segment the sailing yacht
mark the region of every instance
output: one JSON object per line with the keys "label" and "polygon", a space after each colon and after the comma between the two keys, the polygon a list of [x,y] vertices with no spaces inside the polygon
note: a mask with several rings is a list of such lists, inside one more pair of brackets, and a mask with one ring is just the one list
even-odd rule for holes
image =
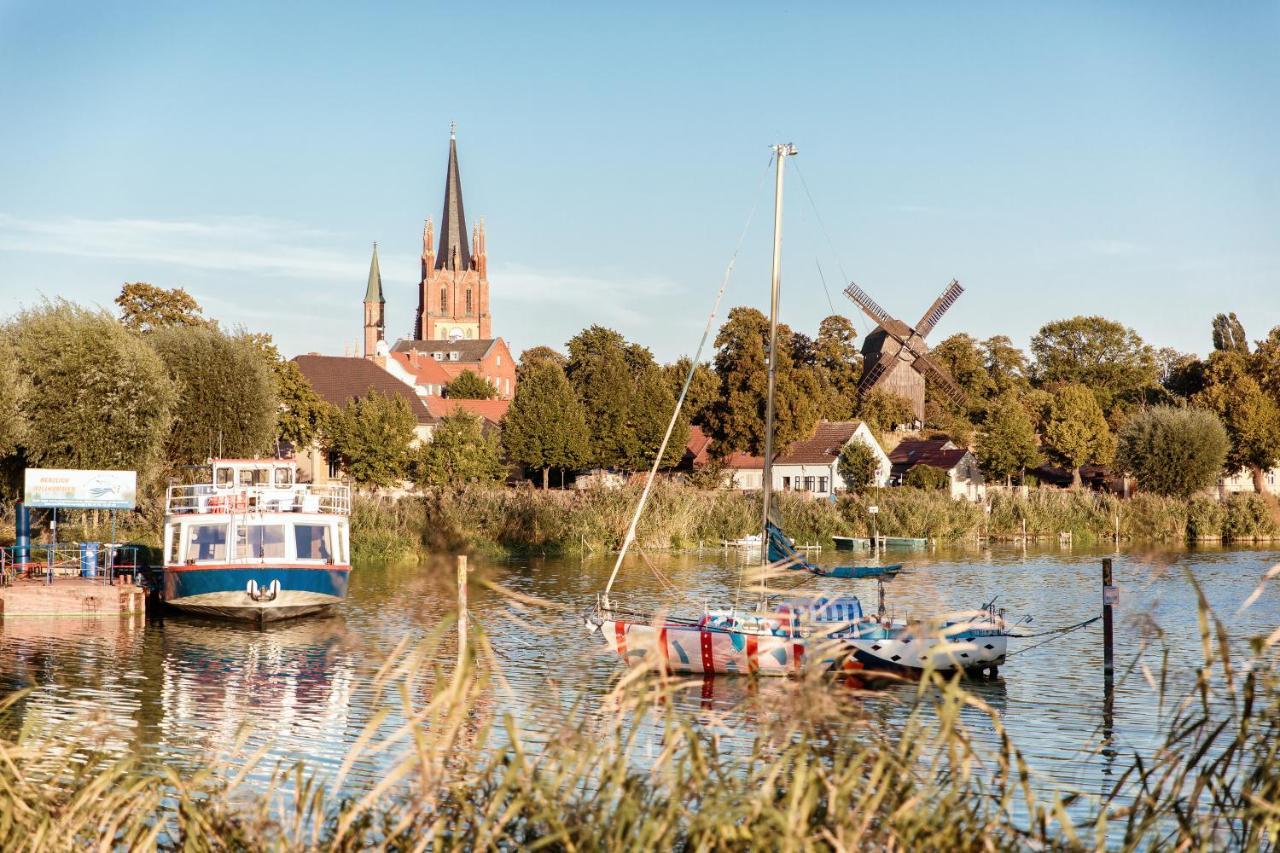
{"label": "sailing yacht", "polygon": [[[661,445],[657,453],[605,590],[585,619],[589,630],[599,630],[611,648],[628,661],[657,654],[665,668],[679,673],[787,675],[813,669],[824,671],[884,670],[915,672],[931,669],[995,673],[1005,659],[1008,631],[1002,615],[991,607],[935,620],[910,623],[886,617],[881,584],[881,600],[876,615],[866,615],[858,598],[850,595],[799,597],[773,601],[764,584],[771,570],[806,566],[794,552],[780,555],[774,548],[760,548],[761,574],[756,607],[740,611],[736,605],[720,610],[707,609],[699,616],[690,618],[625,610],[615,605],[609,596],[637,529],[655,477],[686,396],[694,367],[698,364],[727,283],[726,275]],[[776,378],[774,355],[777,345],[784,172],[786,158],[797,154],[794,144],[773,145],[776,168],[762,514],[760,542],[770,542],[777,528],[770,521]]]}

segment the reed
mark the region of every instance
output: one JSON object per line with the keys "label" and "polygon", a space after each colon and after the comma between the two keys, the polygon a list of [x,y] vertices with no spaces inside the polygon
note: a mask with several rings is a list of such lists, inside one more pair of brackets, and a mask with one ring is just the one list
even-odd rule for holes
{"label": "reed", "polygon": [[[0,747],[0,850],[105,849],[340,851],[360,849],[553,849],[807,850],[890,849],[955,850],[1090,849],[1270,849],[1280,840],[1280,629],[1234,655],[1224,626],[1200,595],[1202,655],[1185,696],[1171,694],[1179,672],[1153,672],[1149,683],[1167,712],[1162,745],[1145,754],[1104,742],[1081,748],[1115,750],[1116,783],[1104,793],[1045,787],[1002,725],[1001,716],[959,680],[932,674],[914,690],[896,692],[902,713],[870,714],[860,688],[814,675],[789,681],[780,700],[747,699],[734,713],[750,748],[723,751],[719,734],[731,721],[709,710],[685,710],[677,695],[702,684],[665,674],[651,654],[621,673],[606,700],[595,705],[567,704],[551,687],[528,718],[546,721],[535,731],[493,711],[496,693],[507,691],[499,658],[477,627],[465,666],[447,673],[435,661],[450,659],[448,620],[415,646],[405,639],[391,654],[370,685],[382,706],[335,774],[320,775],[303,764],[267,768],[238,741],[196,771],[106,758],[94,741],[62,731],[54,744],[29,730]],[[387,754],[395,758],[372,782],[344,787],[357,761]],[[1157,645],[1133,662],[1128,677],[1169,656]],[[523,597],[512,605],[525,615],[545,605]],[[975,739],[975,724],[994,732],[995,742]]]}

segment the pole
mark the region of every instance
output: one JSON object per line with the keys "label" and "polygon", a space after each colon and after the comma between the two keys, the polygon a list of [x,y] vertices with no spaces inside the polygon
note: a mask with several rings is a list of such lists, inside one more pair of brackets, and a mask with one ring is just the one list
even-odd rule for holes
{"label": "pole", "polygon": [[1108,683],[1112,680],[1114,673],[1113,646],[1113,608],[1112,603],[1116,597],[1116,591],[1113,585],[1112,562],[1111,558],[1104,558],[1102,562],[1103,606],[1104,675]]}
{"label": "pole", "polygon": [[457,666],[455,672],[455,682],[460,688],[462,675],[465,670],[467,653],[468,635],[468,617],[467,562],[468,558],[464,555],[457,555],[458,610],[458,628],[459,634]]}
{"label": "pole", "polygon": [[54,562],[56,557],[57,543],[57,509],[55,506],[52,511],[51,530],[51,544],[49,554],[47,572],[47,584],[52,585],[54,574]]}
{"label": "pole", "polygon": [[[774,406],[776,379],[776,355],[780,284],[784,174],[784,164],[786,157],[797,154],[795,146],[791,144],[778,144],[773,147],[776,163],[774,225],[771,277],[770,320],[769,343],[766,357],[768,361],[763,480],[762,485],[761,566],[768,565],[769,514],[772,491],[772,474],[774,423]],[[763,601],[765,594],[765,577],[761,575],[761,596]]]}
{"label": "pole", "polygon": [[114,564],[114,559],[116,551],[115,543],[116,533],[116,512],[113,508],[110,512],[111,526],[111,540],[108,549],[108,581],[109,585],[115,585]]}

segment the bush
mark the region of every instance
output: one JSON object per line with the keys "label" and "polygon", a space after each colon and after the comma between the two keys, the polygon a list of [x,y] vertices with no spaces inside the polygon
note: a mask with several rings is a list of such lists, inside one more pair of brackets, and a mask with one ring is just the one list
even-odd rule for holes
{"label": "bush", "polygon": [[1270,506],[1265,498],[1257,494],[1233,494],[1225,503],[1225,518],[1223,524],[1223,541],[1246,541],[1274,537],[1277,533],[1277,525]]}
{"label": "bush", "polygon": [[1120,469],[1135,476],[1143,490],[1156,494],[1186,498],[1213,485],[1221,472],[1230,445],[1226,431],[1216,414],[1207,410],[1157,407],[1140,413],[1130,420],[1119,433],[1116,463]]}
{"label": "bush", "polygon": [[947,472],[935,467],[923,464],[918,464],[907,472],[902,481],[905,486],[927,490],[934,489],[948,489],[950,485],[950,478]]}
{"label": "bush", "polygon": [[1226,508],[1223,502],[1211,497],[1201,495],[1193,498],[1187,505],[1187,521],[1186,536],[1189,541],[1199,541],[1209,539],[1220,539],[1223,535],[1226,518]]}

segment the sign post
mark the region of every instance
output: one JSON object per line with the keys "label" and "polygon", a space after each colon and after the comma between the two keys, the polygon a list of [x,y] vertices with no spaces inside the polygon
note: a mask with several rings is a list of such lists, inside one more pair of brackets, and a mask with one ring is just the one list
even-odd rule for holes
{"label": "sign post", "polygon": [[137,476],[135,471],[107,470],[49,469],[27,468],[24,474],[24,501],[28,507],[46,508],[103,509],[111,510],[122,509],[131,510],[136,508]]}

